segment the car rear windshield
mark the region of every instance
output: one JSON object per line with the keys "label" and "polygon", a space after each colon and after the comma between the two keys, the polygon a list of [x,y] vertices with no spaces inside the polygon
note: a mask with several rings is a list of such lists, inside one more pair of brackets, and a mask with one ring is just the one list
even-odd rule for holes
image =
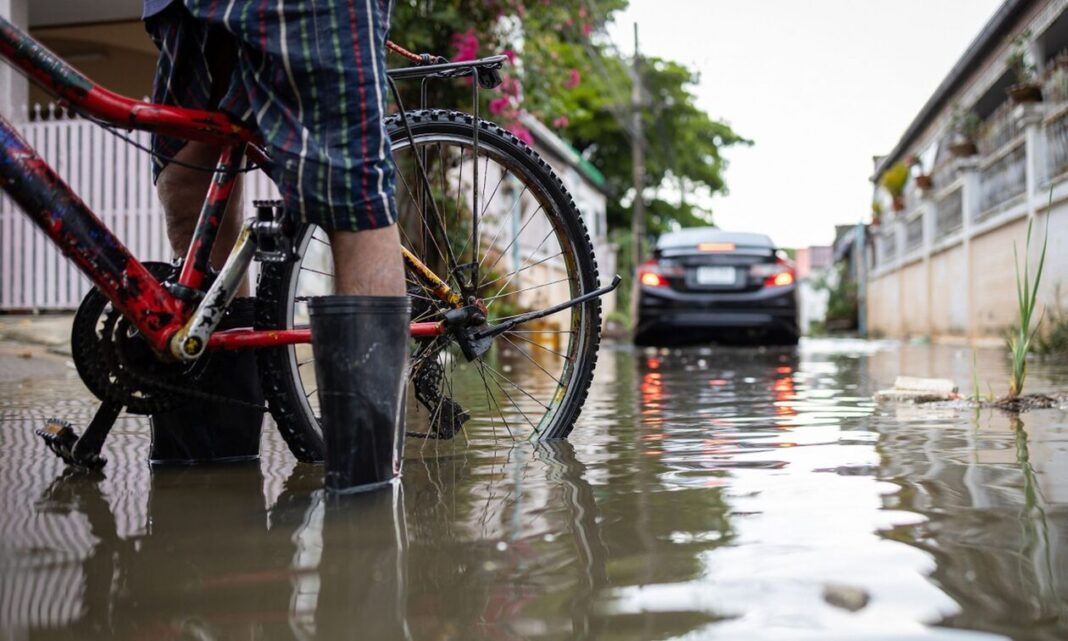
{"label": "car rear windshield", "polygon": [[703,243],[728,243],[740,247],[747,247],[774,248],[774,244],[767,235],[754,233],[730,232],[716,229],[700,228],[693,228],[662,234],[657,243],[657,249],[678,249],[696,246]]}

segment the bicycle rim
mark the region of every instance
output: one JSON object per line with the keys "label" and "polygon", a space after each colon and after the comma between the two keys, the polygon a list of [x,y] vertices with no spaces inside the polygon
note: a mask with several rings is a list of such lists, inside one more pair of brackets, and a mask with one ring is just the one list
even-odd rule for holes
{"label": "bicycle rim", "polygon": [[[596,287],[596,267],[584,226],[567,192],[537,156],[499,129],[483,130],[478,157],[478,185],[474,184],[475,162],[469,124],[467,129],[415,122],[414,150],[406,136],[395,132],[393,149],[397,168],[396,190],[402,243],[458,292],[465,273],[454,271],[452,266],[479,262],[478,297],[485,302],[491,325],[532,309],[542,309],[571,299]],[[599,326],[599,302],[592,301],[497,336],[484,356],[469,362],[451,336],[412,340],[406,419],[409,435],[437,445],[456,423],[462,424],[453,441],[545,438],[566,436],[581,408],[595,361]],[[331,293],[333,269],[328,240],[323,230],[309,226],[301,239],[301,258],[285,281],[283,327],[307,324],[306,298]],[[310,421],[319,414],[310,345],[286,347],[286,363],[298,392],[299,411]],[[438,321],[446,308],[414,274],[407,274],[414,321]],[[471,224],[476,201],[480,212],[478,243],[472,241]],[[425,165],[430,188],[419,179],[416,157]]]}

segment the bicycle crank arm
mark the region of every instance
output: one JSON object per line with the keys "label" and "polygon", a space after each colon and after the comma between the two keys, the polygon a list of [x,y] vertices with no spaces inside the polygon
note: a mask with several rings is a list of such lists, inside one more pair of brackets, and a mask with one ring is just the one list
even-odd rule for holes
{"label": "bicycle crank arm", "polygon": [[505,322],[490,326],[473,334],[473,339],[480,340],[493,337],[508,331],[517,326],[535,319],[542,318],[584,303],[588,301],[605,295],[615,290],[621,282],[621,277],[617,274],[609,285],[595,290],[566,302],[547,308],[519,315]]}

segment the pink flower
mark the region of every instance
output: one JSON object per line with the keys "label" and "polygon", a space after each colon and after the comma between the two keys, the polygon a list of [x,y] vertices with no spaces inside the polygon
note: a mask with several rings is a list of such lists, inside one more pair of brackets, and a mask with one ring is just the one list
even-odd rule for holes
{"label": "pink flower", "polygon": [[504,110],[508,108],[510,100],[506,97],[502,96],[503,97],[495,98],[488,103],[488,107],[492,115],[500,115]]}
{"label": "pink flower", "polygon": [[592,32],[592,25],[589,23],[582,23],[582,32],[585,37],[589,37]]}
{"label": "pink flower", "polygon": [[580,73],[576,68],[572,68],[567,79],[563,84],[564,87],[568,89],[573,89],[577,87],[581,82],[581,77]]}
{"label": "pink flower", "polygon": [[510,64],[514,65],[516,61],[517,55],[515,51],[510,49],[507,49],[502,52],[508,60]]}
{"label": "pink flower", "polygon": [[554,119],[552,123],[555,128],[563,128],[568,126],[569,120],[567,116],[560,116]]}
{"label": "pink flower", "polygon": [[584,18],[587,14],[587,11],[585,7],[581,7],[579,10],[579,16]]}
{"label": "pink flower", "polygon": [[513,76],[506,76],[502,79],[502,83],[498,88],[501,94],[505,95],[519,97],[521,90],[521,85],[518,79]]}
{"label": "pink flower", "polygon": [[530,131],[518,122],[516,122],[507,127],[507,129],[523,142],[529,145],[533,145],[533,138]]}
{"label": "pink flower", "polygon": [[462,33],[454,33],[452,37],[452,41],[453,47],[457,50],[452,59],[454,61],[474,60],[478,57],[479,40],[473,27]]}

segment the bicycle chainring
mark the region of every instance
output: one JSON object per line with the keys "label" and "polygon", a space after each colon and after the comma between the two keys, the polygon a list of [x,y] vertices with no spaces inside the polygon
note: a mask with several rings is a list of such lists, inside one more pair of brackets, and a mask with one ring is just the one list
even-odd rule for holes
{"label": "bicycle chainring", "polygon": [[[125,406],[128,412],[138,414],[152,414],[173,409],[182,401],[182,394],[175,391],[193,382],[203,369],[206,359],[199,359],[192,364],[166,363],[158,359],[139,333],[96,288],[86,295],[78,309],[73,323],[71,343],[73,359],[78,373],[89,390],[98,398]],[[177,268],[167,263],[145,262],[145,266],[152,275],[163,282],[177,278]]]}

